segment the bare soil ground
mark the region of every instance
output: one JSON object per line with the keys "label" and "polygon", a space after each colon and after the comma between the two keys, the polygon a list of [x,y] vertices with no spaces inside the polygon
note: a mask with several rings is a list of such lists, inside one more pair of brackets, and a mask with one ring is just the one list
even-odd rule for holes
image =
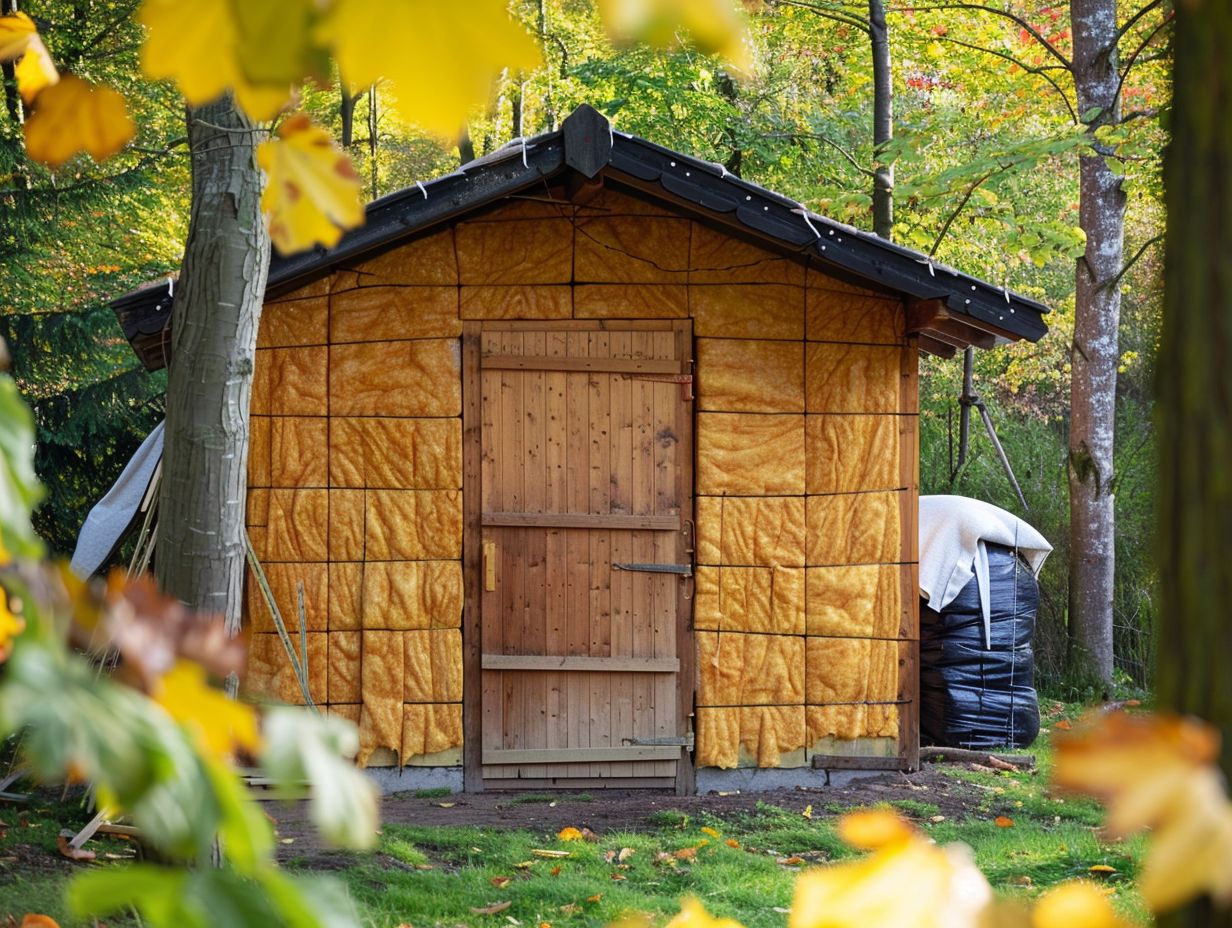
{"label": "bare soil ground", "polygon": [[[380,815],[382,823],[424,826],[473,826],[496,829],[553,833],[567,826],[589,829],[599,835],[615,831],[641,831],[663,826],[658,813],[678,812],[692,816],[708,813],[721,819],[756,811],[761,803],[796,811],[812,804],[814,816],[836,815],[849,808],[906,800],[930,804],[949,819],[961,818],[987,799],[978,788],[945,775],[932,765],[925,765],[921,771],[911,774],[893,773],[862,779],[844,787],[680,796],[661,790],[591,790],[587,792],[532,793],[500,792],[424,797],[406,793],[384,796]],[[294,840],[279,847],[283,858],[308,859],[311,867],[322,851],[304,803],[269,803],[267,810],[277,823],[278,836]]]}

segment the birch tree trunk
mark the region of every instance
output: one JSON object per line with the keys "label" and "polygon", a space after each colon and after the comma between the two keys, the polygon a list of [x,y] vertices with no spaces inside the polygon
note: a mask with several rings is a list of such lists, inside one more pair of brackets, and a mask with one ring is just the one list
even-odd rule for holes
{"label": "birch tree trunk", "polygon": [[[1227,3],[1199,0],[1175,5],[1173,105],[1170,142],[1164,164],[1166,219],[1164,321],[1157,370],[1157,420],[1160,451],[1157,548],[1160,615],[1156,686],[1159,708],[1195,714],[1218,726],[1223,734],[1221,766],[1232,775],[1232,674],[1228,670],[1230,634],[1227,616],[1232,597],[1232,538],[1227,531],[1232,522],[1232,381],[1228,368],[1232,353],[1232,67],[1226,53],[1232,42],[1232,10]],[[1162,928],[1232,926],[1232,913],[1202,900],[1158,920]]]}
{"label": "birch tree trunk", "polygon": [[192,211],[182,270],[174,297],[162,487],[159,503],[157,577],[165,592],[197,609],[225,613],[228,629],[238,630],[245,565],[244,529],[248,443],[248,418],[257,329],[269,263],[270,246],[259,203],[262,181],[255,159],[254,126],[228,96],[187,112],[192,164]]}
{"label": "birch tree trunk", "polygon": [[1074,336],[1071,351],[1071,416],[1068,463],[1071,525],[1069,668],[1072,676],[1110,685],[1114,667],[1113,636],[1114,527],[1114,446],[1120,289],[1116,282],[1122,266],[1125,198],[1120,177],[1111,170],[1092,134],[1098,127],[1118,122],[1117,11],[1115,0],[1071,0],[1073,47],[1072,67],[1080,113],[1087,116],[1096,152],[1080,158],[1080,224],[1086,235],[1086,252],[1077,262]]}

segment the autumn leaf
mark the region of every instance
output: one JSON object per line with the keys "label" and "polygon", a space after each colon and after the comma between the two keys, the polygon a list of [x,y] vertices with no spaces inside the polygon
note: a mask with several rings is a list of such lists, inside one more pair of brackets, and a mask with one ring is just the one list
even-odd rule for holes
{"label": "autumn leaf", "polygon": [[1225,903],[1232,900],[1232,808],[1228,803],[1220,773],[1214,765],[1220,743],[1216,729],[1198,721],[1169,715],[1133,716],[1114,711],[1057,740],[1054,780],[1059,786],[1102,798],[1108,808],[1107,830],[1118,838],[1149,828],[1152,832],[1138,884],[1144,897],[1155,911],[1167,911],[1204,892]]}
{"label": "autumn leaf", "polygon": [[718,840],[721,836],[721,833],[717,830],[713,828],[709,827],[701,827],[701,832],[710,836]]}
{"label": "autumn leaf", "polygon": [[915,835],[915,831],[907,821],[895,814],[882,809],[873,809],[848,813],[839,820],[838,827],[839,837],[846,843],[863,850],[876,850],[910,841]]}
{"label": "autumn leaf", "polygon": [[512,878],[508,876],[496,876],[489,879],[490,884],[496,888],[500,889],[504,889],[512,882]]}
{"label": "autumn leaf", "polygon": [[617,860],[622,863],[634,856],[635,852],[634,848],[622,847],[617,856]]}
{"label": "autumn leaf", "polygon": [[725,841],[725,844],[729,847],[735,849],[739,849],[741,846],[739,842],[735,839],[730,838]]}
{"label": "autumn leaf", "polygon": [[1055,727],[1059,730],[1066,731],[1072,730],[1072,724],[1068,720],[1062,719],[1055,723]]}
{"label": "autumn leaf", "polygon": [[207,683],[204,669],[191,661],[181,660],[154,686],[151,697],[177,721],[193,732],[210,754],[222,758],[229,757],[240,749],[256,754],[261,744],[255,712],[251,706],[230,699]]}
{"label": "autumn leaf", "polygon": [[532,855],[543,858],[553,859],[570,857],[571,853],[568,851],[548,849],[531,849]]}
{"label": "autumn leaf", "polygon": [[1046,892],[1036,903],[1031,914],[1031,924],[1032,928],[1119,928],[1124,928],[1125,924],[1115,913],[1108,899],[1098,887],[1084,881],[1072,881],[1060,884]]}
{"label": "autumn leaf", "polygon": [[27,106],[31,105],[41,91],[57,83],[60,76],[51,59],[50,55],[41,39],[35,38],[28,46],[25,53],[15,67],[15,75],[21,96]]}
{"label": "autumn leaf", "polygon": [[57,837],[57,850],[61,856],[76,862],[86,862],[93,861],[97,858],[95,852],[72,846],[67,836],[62,834]]}
{"label": "autumn leaf", "polygon": [[59,928],[59,924],[55,920],[48,916],[41,914],[29,913],[24,915],[20,924],[19,928]]}
{"label": "autumn leaf", "polygon": [[788,928],[866,928],[873,925],[911,925],[920,928],[975,928],[992,899],[990,886],[971,861],[967,850],[959,846],[940,848],[915,832],[908,823],[889,812],[861,812],[853,822],[840,822],[840,834],[879,849],[863,859],[806,871],[798,878]]}
{"label": "autumn leaf", "polygon": [[26,628],[24,619],[10,612],[4,592],[0,589],[0,663],[4,662],[11,652],[13,640]]}
{"label": "autumn leaf", "polygon": [[673,47],[679,44],[679,35],[682,30],[700,51],[719,55],[725,62],[737,70],[747,73],[752,65],[744,21],[732,0],[599,0],[598,6],[606,28],[614,39],[625,44],[642,42],[661,47]]}
{"label": "autumn leaf", "polygon": [[8,62],[20,57],[25,51],[31,39],[37,36],[37,27],[27,14],[20,12],[0,16],[0,61]]}
{"label": "autumn leaf", "polygon": [[148,29],[141,51],[141,68],[150,79],[173,79],[189,104],[198,105],[212,101],[228,89],[233,90],[238,104],[255,120],[269,120],[290,100],[290,83],[298,83],[303,73],[269,84],[247,80],[239,63],[240,50],[263,44],[271,50],[284,46],[292,30],[281,33],[276,30],[258,35],[241,34],[243,18],[235,15],[239,5],[226,0],[144,0],[135,17]]}
{"label": "autumn leaf", "polygon": [[667,924],[666,928],[743,928],[738,921],[728,918],[716,918],[710,915],[699,901],[693,897],[688,897],[683,901],[681,911]]}
{"label": "autumn leaf", "polygon": [[999,816],[994,819],[994,825],[1000,828],[1009,828],[1014,827],[1015,823],[1013,819],[1007,816]]}
{"label": "autumn leaf", "polygon": [[503,70],[534,69],[540,62],[540,49],[527,32],[509,17],[506,0],[471,0],[465,3],[412,2],[391,4],[383,0],[336,0],[317,27],[316,40],[330,48],[345,81],[354,88],[366,87],[385,77],[391,82],[395,106],[404,120],[448,139],[456,138],[472,108],[490,96],[493,83]]}
{"label": "autumn leaf", "polygon": [[488,915],[497,914],[510,908],[512,904],[511,900],[494,903],[483,907],[471,907],[471,912],[478,915]]}
{"label": "autumn leaf", "polygon": [[306,115],[297,114],[280,125],[277,138],[264,142],[258,147],[257,158],[268,179],[262,198],[262,208],[268,214],[271,239],[281,253],[288,255],[317,244],[330,247],[337,243],[344,230],[363,224],[364,212],[359,198],[360,182],[347,156],[336,147],[328,133],[311,123]]}
{"label": "autumn leaf", "polygon": [[563,841],[574,841],[583,840],[583,832],[574,827],[570,826],[564,828],[557,833],[557,837]]}
{"label": "autumn leaf", "polygon": [[813,808],[811,804],[809,804],[800,812],[801,816],[807,819],[811,820],[813,816]]}
{"label": "autumn leaf", "polygon": [[122,96],[112,89],[95,85],[71,75],[64,75],[60,81],[39,93],[35,110],[24,126],[27,154],[34,159],[55,168],[84,149],[98,162],[119,151],[133,135],[134,127]]}
{"label": "autumn leaf", "polygon": [[693,860],[696,858],[698,849],[697,847],[687,847],[675,851],[673,856],[679,860]]}
{"label": "autumn leaf", "polygon": [[593,895],[586,898],[584,902],[593,903],[597,903],[601,901],[603,893],[597,893]]}

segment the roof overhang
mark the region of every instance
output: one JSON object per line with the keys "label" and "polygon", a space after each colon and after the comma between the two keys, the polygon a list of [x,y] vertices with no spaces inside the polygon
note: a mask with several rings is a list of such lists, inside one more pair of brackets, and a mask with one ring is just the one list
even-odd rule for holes
{"label": "roof overhang", "polygon": [[[1005,341],[1039,339],[1047,332],[1045,305],[933,261],[930,257],[809,211],[802,204],[739,178],[720,165],[693,158],[616,130],[599,111],[584,104],[572,113],[557,132],[514,142],[441,178],[399,191],[368,204],[365,225],[347,233],[333,249],[318,248],[290,256],[274,255],[265,291],[270,298],[294,290],[341,267],[378,254],[515,195],[546,194],[563,182],[572,193],[608,182],[674,205],[680,211],[832,275],[905,298],[908,308],[908,331],[918,335],[921,350],[947,357],[967,346],[986,348]],[[111,303],[126,335],[148,369],[158,369],[166,363],[173,284],[169,280],[122,296]]]}

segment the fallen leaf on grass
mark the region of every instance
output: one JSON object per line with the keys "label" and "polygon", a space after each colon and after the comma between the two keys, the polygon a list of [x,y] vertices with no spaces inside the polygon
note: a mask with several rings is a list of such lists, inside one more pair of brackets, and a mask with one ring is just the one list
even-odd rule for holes
{"label": "fallen leaf on grass", "polygon": [[791,857],[778,858],[776,862],[780,865],[788,867],[799,867],[804,865],[805,863],[804,859],[798,856],[789,856]]}
{"label": "fallen leaf on grass", "polygon": [[588,897],[584,900],[589,903],[598,903],[602,898],[603,893],[597,893],[593,895]]}
{"label": "fallen leaf on grass", "polygon": [[811,804],[808,804],[801,812],[802,817],[811,820],[813,816],[813,808]]}
{"label": "fallen leaf on grass", "polygon": [[715,829],[707,826],[700,829],[702,833],[706,834],[716,839],[721,838],[721,833]]}
{"label": "fallen leaf on grass", "polygon": [[628,878],[623,874],[618,872],[614,872],[610,874],[610,878],[614,881],[624,881]]}
{"label": "fallen leaf on grass", "polygon": [[555,877],[559,876],[562,868],[559,864],[549,871],[550,876]]}
{"label": "fallen leaf on grass", "polygon": [[675,868],[678,866],[678,859],[671,854],[664,852],[657,852],[655,859],[655,863],[661,865],[666,865]]}
{"label": "fallen leaf on grass", "polygon": [[561,858],[566,858],[571,856],[570,852],[561,850],[543,849],[532,849],[532,855],[542,858],[556,859]]}
{"label": "fallen leaf on grass", "polygon": [[559,907],[559,911],[565,914],[574,914],[581,911],[581,906],[575,903],[569,903]]}
{"label": "fallen leaf on grass", "polygon": [[285,845],[289,845],[293,843],[295,839],[287,837],[289,838],[284,838],[280,839],[280,843]]}
{"label": "fallen leaf on grass", "polygon": [[1055,723],[1054,727],[1060,730],[1067,731],[1072,730],[1072,723],[1065,719],[1061,719]]}
{"label": "fallen leaf on grass", "polygon": [[729,847],[735,849],[739,849],[741,846],[739,842],[735,839],[728,838],[724,843]]}
{"label": "fallen leaf on grass", "polygon": [[72,847],[68,839],[63,835],[57,836],[57,844],[58,850],[61,856],[74,861],[92,861],[96,859],[96,854],[92,851]]}
{"label": "fallen leaf on grass", "polygon": [[1007,816],[997,816],[994,821],[995,825],[1000,828],[1007,828],[1014,827],[1015,824],[1013,819]]}
{"label": "fallen leaf on grass", "polygon": [[472,913],[479,915],[486,915],[497,914],[506,910],[511,907],[512,901],[506,900],[481,907],[471,907]]}
{"label": "fallen leaf on grass", "polygon": [[1028,875],[1021,875],[1010,878],[1009,882],[1012,885],[1028,887],[1033,885],[1032,878]]}
{"label": "fallen leaf on grass", "polygon": [[447,809],[455,807],[458,804],[455,802],[441,802],[437,804],[439,807]]}
{"label": "fallen leaf on grass", "polygon": [[570,826],[564,828],[557,833],[557,837],[563,841],[570,841],[583,840],[584,836],[582,831],[574,827]]}
{"label": "fallen leaf on grass", "polygon": [[934,824],[937,824],[946,821],[946,816],[939,814],[930,817],[929,821]]}
{"label": "fallen leaf on grass", "polygon": [[696,858],[698,849],[695,847],[687,847],[675,851],[673,856],[679,860],[692,860]]}
{"label": "fallen leaf on grass", "polygon": [[624,847],[619,852],[616,859],[620,862],[624,862],[635,854],[635,850],[632,848]]}
{"label": "fallen leaf on grass", "polygon": [[24,915],[19,928],[59,928],[59,924],[52,918],[42,914],[31,913]]}
{"label": "fallen leaf on grass", "polygon": [[513,865],[515,869],[522,870],[530,870],[535,865],[536,861],[530,860],[516,863]]}
{"label": "fallen leaf on grass", "polygon": [[499,889],[504,889],[513,881],[510,876],[493,876],[489,881],[492,886]]}
{"label": "fallen leaf on grass", "polygon": [[418,871],[429,871],[435,869],[435,866],[431,864],[422,863],[414,865],[414,869]]}
{"label": "fallen leaf on grass", "polygon": [[1117,873],[1116,868],[1106,864],[1097,864],[1088,868],[1088,872],[1103,877]]}

